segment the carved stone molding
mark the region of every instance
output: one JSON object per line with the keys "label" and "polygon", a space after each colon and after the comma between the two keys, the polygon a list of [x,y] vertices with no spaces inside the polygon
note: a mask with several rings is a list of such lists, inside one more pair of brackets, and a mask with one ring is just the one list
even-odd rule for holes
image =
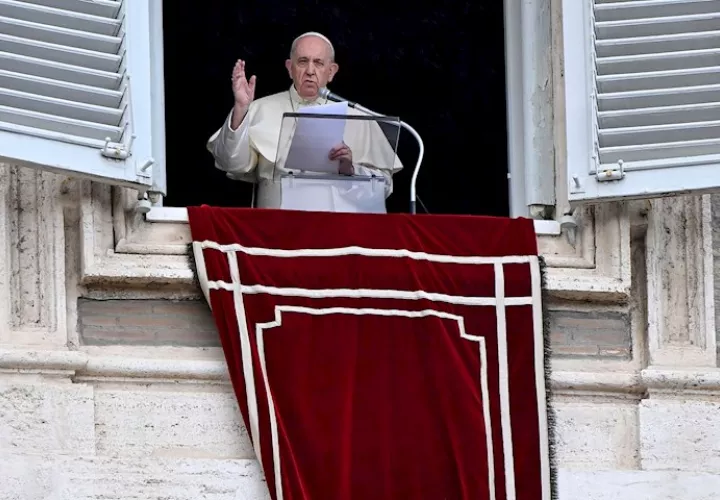
{"label": "carved stone molding", "polygon": [[579,210],[577,215],[578,225],[575,241],[571,242],[566,234],[552,236],[548,235],[540,235],[538,239],[539,251],[544,257],[549,268],[595,269],[596,234],[595,225],[595,212],[592,207],[586,207]]}
{"label": "carved stone molding", "polygon": [[711,204],[710,195],[677,197],[653,200],[649,218],[647,237],[648,306],[648,329],[649,363],[653,366],[714,367],[717,363],[714,308],[714,302]]}
{"label": "carved stone molding", "polygon": [[635,399],[641,398],[646,391],[640,374],[636,372],[614,372],[610,371],[598,372],[568,371],[553,371],[551,380],[553,396],[570,396],[574,395],[597,396],[612,396]]}
{"label": "carved stone molding", "polygon": [[[119,353],[56,350],[0,349],[0,371],[50,374],[61,373],[71,373],[76,380],[85,379],[101,380],[122,379],[124,383],[173,380],[191,383],[229,383],[226,364],[221,351],[215,349],[211,355],[185,350],[185,356],[163,354],[155,356],[144,348],[128,348]],[[589,371],[567,370],[552,370],[551,383],[553,396],[612,396],[635,399],[644,397],[648,390],[675,394],[681,397],[686,394],[708,395],[720,393],[720,370],[714,369],[695,370],[675,369],[650,369],[640,371],[622,371],[600,370]]]}
{"label": "carved stone molding", "polygon": [[[113,203],[112,188],[95,183],[83,182],[81,190],[81,264],[80,283],[86,285],[121,286],[175,285],[190,288],[194,287],[194,276],[190,263],[187,253],[164,254],[148,251],[142,252],[126,253],[122,247],[129,244],[126,235],[126,211],[121,203]],[[149,231],[149,235],[155,236],[154,231]],[[169,242],[179,246],[177,242]]]}
{"label": "carved stone molding", "polygon": [[544,256],[548,266],[547,280],[549,289],[554,296],[575,300],[599,300],[617,302],[627,301],[631,291],[631,225],[629,211],[625,203],[606,203],[591,207],[586,207],[577,212],[578,225],[576,241],[573,246],[564,234],[559,236],[538,236],[540,254]]}
{"label": "carved stone molding", "polygon": [[129,189],[118,188],[113,190],[113,218],[115,234],[115,252],[119,253],[157,255],[188,255],[188,245],[192,242],[188,223],[158,222],[150,223],[145,220],[144,216],[135,210],[136,202],[133,191]]}
{"label": "carved stone molding", "polygon": [[65,247],[62,204],[59,198],[59,187],[62,177],[30,168],[0,165],[0,232],[3,241],[0,274],[1,291],[0,310],[3,325],[8,325],[0,331],[0,343],[34,345],[64,345],[67,340],[65,305]]}
{"label": "carved stone molding", "polygon": [[[134,210],[135,201],[131,191],[124,189],[112,189],[87,183],[82,197],[83,235],[83,283],[173,283],[188,286],[192,281],[188,250],[191,238],[188,223],[166,222],[148,222]],[[584,209],[577,215],[580,225],[575,243],[571,243],[565,236],[540,235],[538,239],[540,251],[548,265],[548,288],[555,296],[575,300],[599,300],[615,302],[626,302],[630,293],[630,221],[625,204],[605,204]],[[108,235],[114,235],[111,242]],[[103,227],[99,231],[93,227]]]}

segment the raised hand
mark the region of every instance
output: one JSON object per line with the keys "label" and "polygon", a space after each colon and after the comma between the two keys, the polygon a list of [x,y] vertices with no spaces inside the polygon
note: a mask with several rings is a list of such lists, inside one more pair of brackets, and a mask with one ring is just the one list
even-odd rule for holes
{"label": "raised hand", "polygon": [[245,61],[241,60],[238,60],[233,68],[232,77],[232,87],[236,105],[246,109],[254,99],[255,94],[256,78],[254,75],[248,80],[246,77],[245,68]]}

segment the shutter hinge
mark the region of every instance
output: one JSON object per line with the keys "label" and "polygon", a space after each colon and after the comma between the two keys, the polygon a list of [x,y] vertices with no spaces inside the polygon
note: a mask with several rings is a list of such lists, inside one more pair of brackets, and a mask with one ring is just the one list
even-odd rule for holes
{"label": "shutter hinge", "polygon": [[625,176],[625,173],[622,160],[619,160],[617,164],[617,168],[607,168],[603,170],[596,170],[596,178],[598,182],[602,182],[622,180]]}

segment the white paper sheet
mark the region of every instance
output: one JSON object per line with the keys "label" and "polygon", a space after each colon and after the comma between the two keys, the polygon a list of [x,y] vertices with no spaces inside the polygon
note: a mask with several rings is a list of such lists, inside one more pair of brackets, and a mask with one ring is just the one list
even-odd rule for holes
{"label": "white paper sheet", "polygon": [[332,148],[343,144],[346,120],[338,118],[313,118],[312,114],[321,114],[343,116],[347,115],[348,106],[347,102],[341,102],[303,108],[298,112],[312,116],[298,118],[297,125],[288,152],[284,167],[289,170],[300,170],[325,173],[338,173],[338,160],[330,160],[328,156]]}

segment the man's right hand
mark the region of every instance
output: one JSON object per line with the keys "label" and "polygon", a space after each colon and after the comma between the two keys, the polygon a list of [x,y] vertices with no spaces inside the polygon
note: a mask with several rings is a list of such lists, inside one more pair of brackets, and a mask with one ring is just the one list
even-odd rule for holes
{"label": "man's right hand", "polygon": [[245,71],[245,62],[242,60],[238,60],[233,68],[232,79],[232,86],[235,102],[231,126],[234,130],[238,127],[244,118],[250,104],[254,99],[256,83],[256,77],[253,75],[248,81]]}

